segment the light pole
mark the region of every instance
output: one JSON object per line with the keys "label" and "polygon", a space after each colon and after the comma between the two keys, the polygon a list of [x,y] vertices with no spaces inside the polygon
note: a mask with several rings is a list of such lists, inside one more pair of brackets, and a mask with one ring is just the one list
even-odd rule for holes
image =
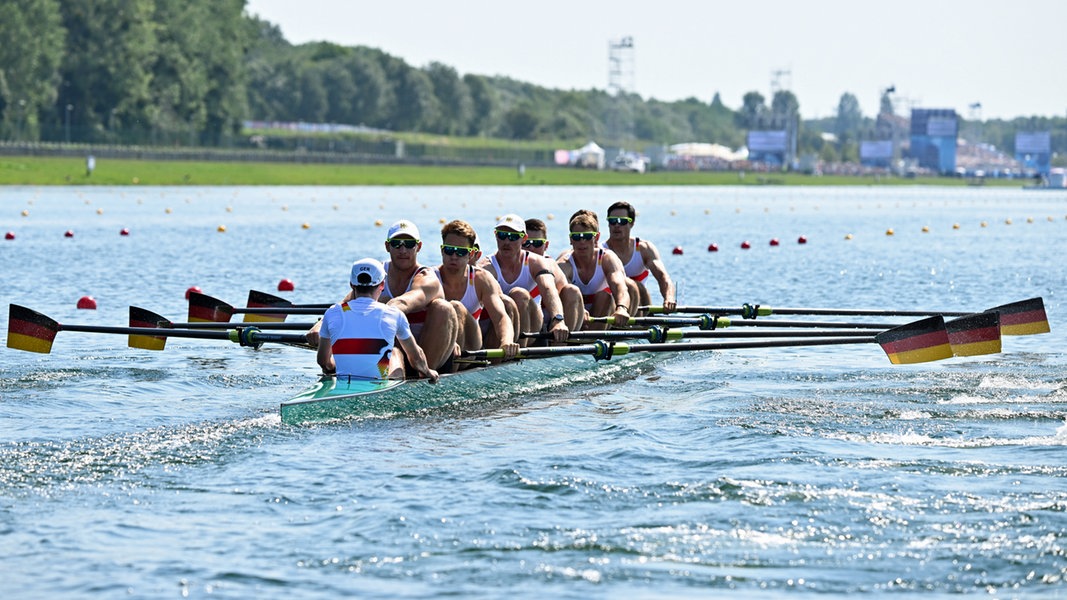
{"label": "light pole", "polygon": [[71,140],[70,125],[71,112],[73,109],[73,104],[67,103],[65,109],[65,133],[66,143],[70,144]]}

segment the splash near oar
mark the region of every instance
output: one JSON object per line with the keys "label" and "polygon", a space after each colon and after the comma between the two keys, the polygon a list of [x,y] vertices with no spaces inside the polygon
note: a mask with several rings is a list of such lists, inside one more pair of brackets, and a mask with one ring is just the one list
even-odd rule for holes
{"label": "splash near oar", "polygon": [[1000,313],[1000,327],[1002,335],[1031,335],[1049,333],[1050,329],[1042,298],[1038,297],[992,308],[990,311],[996,311]]}
{"label": "splash near oar", "polygon": [[946,322],[946,329],[954,356],[970,356],[999,353],[1002,349],[999,313],[995,311],[990,311],[966,316]]}
{"label": "splash near oar", "polygon": [[893,364],[908,364],[946,359],[954,356],[943,317],[935,316],[884,331],[876,335],[875,339],[882,347]]}
{"label": "splash near oar", "polygon": [[20,350],[45,354],[50,353],[54,339],[59,330],[58,322],[40,313],[18,305],[11,304],[9,310],[9,316],[7,342],[7,347]]}

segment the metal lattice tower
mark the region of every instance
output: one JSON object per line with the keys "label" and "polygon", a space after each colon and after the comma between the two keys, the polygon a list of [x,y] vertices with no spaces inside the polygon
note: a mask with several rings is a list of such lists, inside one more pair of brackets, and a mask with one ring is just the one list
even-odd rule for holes
{"label": "metal lattice tower", "polygon": [[629,93],[635,92],[634,67],[634,45],[632,36],[627,36],[617,40],[609,41],[609,75],[608,90],[610,94]]}

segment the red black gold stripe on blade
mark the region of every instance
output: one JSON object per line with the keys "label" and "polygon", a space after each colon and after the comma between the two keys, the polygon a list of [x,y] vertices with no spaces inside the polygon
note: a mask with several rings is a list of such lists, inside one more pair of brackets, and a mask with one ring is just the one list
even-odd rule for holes
{"label": "red black gold stripe on blade", "polygon": [[[263,307],[274,308],[287,308],[292,306],[291,302],[285,299],[266,293],[250,289],[247,302],[247,308],[251,309]],[[245,311],[243,322],[284,322],[287,315],[279,313],[265,314],[256,313],[253,311]]]}
{"label": "red black gold stripe on blade", "polygon": [[49,353],[56,334],[60,329],[59,323],[43,314],[21,306],[11,304],[9,308],[7,347],[31,352],[44,353]]}
{"label": "red black gold stripe on blade", "polygon": [[1000,326],[1002,335],[1031,335],[1051,332],[1042,298],[1038,297],[1030,299],[1007,304],[989,309],[1000,313]]}
{"label": "red black gold stripe on blade", "polygon": [[229,322],[232,316],[234,310],[231,305],[215,298],[196,292],[190,292],[189,297],[189,301],[188,322]]}
{"label": "red black gold stripe on blade", "polygon": [[999,313],[994,310],[962,317],[946,322],[946,327],[953,354],[957,356],[971,356],[998,353],[1001,351],[1001,337]]}
{"label": "red black gold stripe on blade", "polygon": [[881,346],[893,364],[908,364],[932,361],[950,358],[953,354],[943,316],[934,316],[887,330],[876,335],[875,339]]}
{"label": "red black gold stripe on blade", "polygon": [[[129,310],[129,326],[140,328],[168,328],[172,325],[169,320],[155,313],[142,308],[131,306]],[[128,347],[159,351],[164,349],[167,338],[163,336],[128,335]]]}

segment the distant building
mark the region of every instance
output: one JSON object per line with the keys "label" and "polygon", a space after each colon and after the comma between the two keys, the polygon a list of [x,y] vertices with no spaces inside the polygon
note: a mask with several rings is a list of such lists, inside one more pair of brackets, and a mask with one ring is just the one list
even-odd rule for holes
{"label": "distant building", "polygon": [[911,113],[910,138],[910,156],[918,162],[919,166],[945,174],[954,173],[956,168],[956,154],[959,118],[954,109],[913,109]]}
{"label": "distant building", "polygon": [[1051,168],[1051,132],[1047,131],[1040,132],[1017,132],[1015,138],[1015,158],[1022,166],[1026,170],[1038,175],[1048,176]]}

